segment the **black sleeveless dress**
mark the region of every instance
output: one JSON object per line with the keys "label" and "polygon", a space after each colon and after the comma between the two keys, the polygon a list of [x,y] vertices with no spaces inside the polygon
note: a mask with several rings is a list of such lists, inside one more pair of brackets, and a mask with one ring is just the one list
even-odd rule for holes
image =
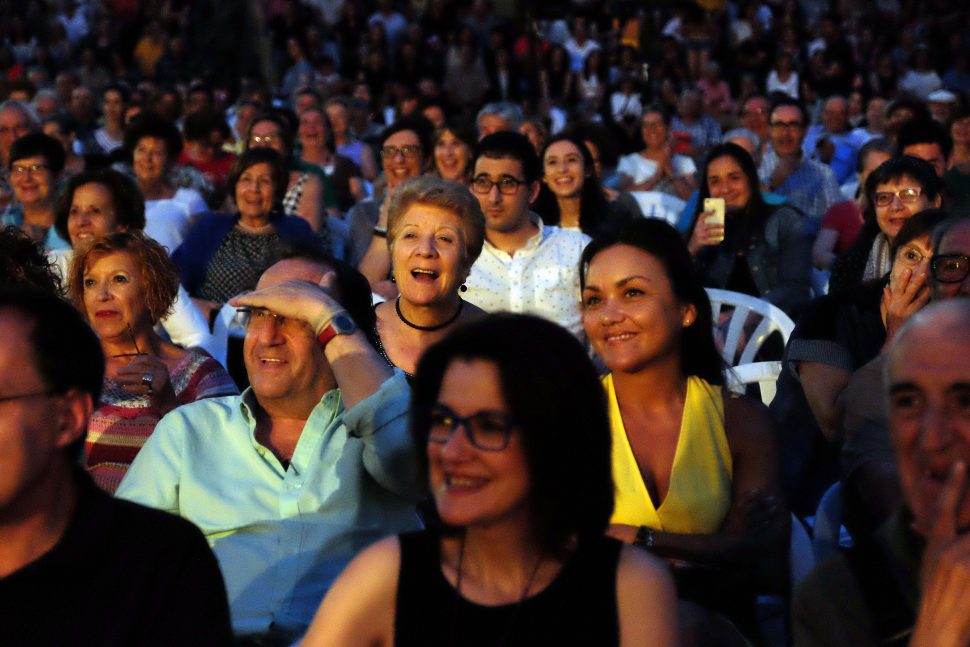
{"label": "black sleeveless dress", "polygon": [[616,573],[622,543],[605,536],[582,546],[566,563],[554,581],[542,591],[520,603],[485,607],[460,597],[441,572],[438,536],[430,530],[400,535],[401,563],[396,601],[395,642],[396,647],[423,646],[448,646],[477,647],[555,645],[587,645],[607,646],[619,644],[619,625],[616,594]]}

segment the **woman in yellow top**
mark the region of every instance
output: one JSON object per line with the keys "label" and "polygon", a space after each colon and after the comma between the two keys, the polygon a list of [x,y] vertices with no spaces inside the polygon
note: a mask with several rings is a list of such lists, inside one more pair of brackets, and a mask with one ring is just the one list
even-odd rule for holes
{"label": "woman in yellow top", "polygon": [[[682,596],[726,614],[745,630],[753,624],[754,566],[777,554],[783,562],[790,520],[780,496],[775,431],[765,408],[753,400],[728,395],[724,389],[724,365],[713,339],[710,301],[695,273],[686,246],[676,231],[662,220],[642,219],[595,239],[583,252],[581,282],[586,336],[611,373],[604,380],[610,406],[616,503],[609,534],[669,559]],[[783,579],[783,566],[775,573]]]}

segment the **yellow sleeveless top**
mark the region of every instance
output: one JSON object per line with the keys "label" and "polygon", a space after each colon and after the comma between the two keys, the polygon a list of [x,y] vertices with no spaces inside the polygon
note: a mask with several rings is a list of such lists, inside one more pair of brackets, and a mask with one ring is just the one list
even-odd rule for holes
{"label": "yellow sleeveless top", "polygon": [[711,534],[719,530],[731,504],[732,459],[724,430],[724,415],[721,389],[697,377],[688,377],[687,392],[678,443],[675,452],[667,496],[656,509],[642,478],[624,427],[611,376],[602,379],[607,393],[612,433],[612,453],[613,473],[616,495],[612,523],[646,526],[669,532],[692,534]]}

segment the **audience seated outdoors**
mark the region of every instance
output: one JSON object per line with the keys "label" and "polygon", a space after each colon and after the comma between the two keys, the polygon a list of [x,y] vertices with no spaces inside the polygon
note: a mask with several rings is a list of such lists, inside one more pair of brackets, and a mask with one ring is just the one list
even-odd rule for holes
{"label": "audience seated outdoors", "polygon": [[659,559],[604,535],[614,502],[606,403],[595,372],[581,345],[559,326],[529,315],[500,314],[463,326],[427,350],[420,361],[415,382],[411,419],[413,441],[425,467],[422,482],[436,505],[425,530],[385,539],[363,551],[337,580],[319,610],[303,645],[444,644],[524,644],[671,645],[677,642],[677,617],[674,586]]}
{"label": "audience seated outdoors", "polygon": [[[970,444],[964,400],[970,377],[970,304],[965,297],[931,305],[917,314],[901,329],[888,350],[882,393],[888,402],[889,429],[903,496],[894,514],[870,537],[819,566],[800,586],[794,602],[794,636],[797,645],[851,646],[895,644],[926,645],[963,645],[970,639],[970,601],[965,594],[970,502],[967,497],[967,462],[970,458]],[[961,271],[966,276],[966,256]]]}
{"label": "audience seated outdoors", "polygon": [[366,281],[351,268],[320,256],[302,255],[275,263],[261,275],[255,291],[230,302],[247,310],[246,336],[243,350],[250,386],[242,395],[208,399],[177,408],[163,418],[129,470],[118,491],[118,496],[185,517],[201,528],[219,560],[228,593],[235,633],[292,642],[306,630],[312,615],[333,579],[361,547],[389,533],[417,528],[415,462],[406,433],[409,390],[403,374],[388,367],[364,332],[373,329],[374,317]]}
{"label": "audience seated outdoors", "polygon": [[4,459],[0,489],[0,593],[4,611],[4,643],[40,645],[77,644],[118,645],[129,644],[232,645],[225,592],[215,559],[196,526],[173,516],[111,497],[98,488],[77,462],[83,453],[87,423],[101,390],[105,364],[97,338],[79,314],[51,291],[22,288],[18,291],[0,290],[0,404],[3,408],[2,432]]}
{"label": "audience seated outdoors", "polygon": [[137,231],[115,232],[96,238],[73,258],[68,277],[68,293],[73,303],[98,336],[106,359],[105,380],[88,427],[85,465],[97,484],[109,492],[114,492],[131,463],[162,417],[176,407],[204,398],[237,394],[238,390],[226,370],[202,350],[182,348],[164,340],[155,333],[154,327],[162,317],[170,312],[179,287],[177,270],[161,245]]}
{"label": "audience seated outdoors", "polygon": [[[863,3],[781,2],[568,3],[349,1],[143,3],[74,1],[6,3],[0,31],[0,223],[0,285],[36,283],[74,303],[81,316],[50,325],[90,327],[108,358],[70,372],[99,371],[98,388],[40,393],[51,380],[27,304],[11,329],[0,305],[0,335],[24,338],[0,350],[0,430],[58,430],[55,414],[91,399],[85,438],[0,465],[0,604],[15,617],[9,640],[17,644],[227,644],[226,594],[237,644],[294,644],[320,614],[307,642],[529,643],[790,644],[873,644],[872,635],[946,646],[936,620],[952,621],[957,643],[967,644],[965,606],[943,588],[939,543],[963,544],[932,523],[887,535],[881,523],[925,514],[910,496],[905,453],[893,454],[895,404],[881,378],[906,369],[937,376],[900,378],[921,388],[939,388],[950,368],[904,359],[922,352],[959,356],[955,341],[918,332],[951,320],[930,310],[938,299],[966,296],[970,190],[970,5],[956,0]],[[531,507],[584,506],[567,488],[603,475],[573,468],[550,493],[529,441],[571,408],[605,393],[612,432],[615,509],[606,521],[554,533]],[[725,288],[797,321],[786,348],[715,293],[712,322],[703,288]],[[941,432],[925,432],[929,475],[916,480],[942,505],[960,488],[944,478],[960,444]],[[811,568],[800,547],[841,536],[840,562],[809,581],[787,625],[793,587]],[[47,489],[45,478],[61,480],[35,501],[53,525],[27,529],[18,521],[27,482]],[[217,563],[185,524],[105,498],[97,485],[185,517],[202,530]],[[477,447],[484,405],[505,414],[507,449]],[[679,594],[674,618],[667,579],[650,557],[594,537],[594,527],[665,559]],[[597,559],[595,622],[569,596]],[[718,358],[737,333],[758,355],[746,369],[726,369]],[[870,571],[894,578],[922,560],[922,584],[880,587],[872,610]],[[721,393],[758,368],[767,406]],[[452,399],[452,368],[483,365],[493,372]],[[455,447],[463,451],[455,485],[434,488],[436,451],[450,471]],[[812,519],[826,490],[841,511],[813,538]],[[450,408],[441,443],[425,423],[428,403]],[[522,505],[491,497],[496,474],[514,484]],[[497,355],[481,356],[471,332],[494,330]],[[902,538],[911,547],[884,561],[865,561]],[[586,440],[560,467],[604,448]],[[725,200],[725,223],[714,222],[708,197]],[[39,577],[50,600],[20,593]],[[589,384],[580,345],[604,381]],[[187,563],[198,566],[199,590],[187,591]],[[425,359],[437,365],[437,378],[421,378]],[[104,571],[80,573],[92,558]]]}
{"label": "audience seated outdoors", "polygon": [[[741,147],[731,143],[716,145],[709,153],[702,172],[703,183],[697,203],[695,219],[685,235],[696,267],[708,287],[722,288],[759,297],[777,306],[792,316],[796,316],[810,299],[811,239],[802,213],[788,205],[768,206],[758,187],[756,170],[751,156]],[[713,212],[704,211],[704,198],[722,198],[725,202],[725,215],[723,224],[715,220]]]}
{"label": "audience seated outdoors", "polygon": [[[757,563],[784,564],[790,518],[781,495],[773,422],[760,402],[729,394],[724,387],[726,368],[713,339],[711,307],[705,290],[692,269],[691,258],[678,232],[662,221],[646,219],[593,241],[582,256],[583,323],[588,340],[610,373],[603,379],[608,401],[613,440],[613,476],[618,494],[609,534],[666,558],[672,567],[680,596],[725,615],[752,638],[757,631],[754,604],[759,587]],[[779,587],[782,581],[773,581],[767,587]],[[777,579],[779,570],[768,570]]]}

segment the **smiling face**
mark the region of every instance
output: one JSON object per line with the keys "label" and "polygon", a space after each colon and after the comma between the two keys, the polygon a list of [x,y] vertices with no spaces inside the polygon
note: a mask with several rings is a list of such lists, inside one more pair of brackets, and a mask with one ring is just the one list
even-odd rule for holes
{"label": "smiling face", "polygon": [[471,154],[470,148],[452,132],[445,130],[435,143],[434,156],[435,165],[439,175],[442,179],[465,182],[465,175]]}
{"label": "smiling face", "polygon": [[253,123],[250,131],[249,148],[264,147],[272,148],[281,154],[284,158],[288,155],[280,126],[274,121],[264,120]]}
{"label": "smiling face", "polygon": [[651,111],[644,114],[641,120],[641,133],[644,141],[648,149],[657,149],[662,147],[666,141],[667,133],[667,128],[663,116],[659,112]]}
{"label": "smiling face", "polygon": [[551,144],[546,150],[543,159],[543,165],[544,173],[543,180],[547,187],[559,198],[572,198],[580,195],[585,181],[586,171],[582,152],[571,141],[563,140]]}
{"label": "smiling face", "polygon": [[771,112],[770,127],[770,137],[773,149],[780,157],[796,156],[800,154],[802,143],[805,133],[805,126],[803,114],[797,107],[789,105],[781,105]]}
{"label": "smiling face", "polygon": [[235,199],[240,216],[244,223],[255,226],[264,224],[273,207],[274,195],[273,171],[268,163],[257,163],[247,168],[240,176],[236,186]]}
{"label": "smiling face", "polygon": [[126,252],[113,252],[96,256],[86,264],[82,279],[85,314],[91,326],[101,339],[125,338],[129,336],[128,325],[136,332],[144,331],[153,325],[144,297],[145,286],[141,269],[135,257]]}
{"label": "smiling face", "polygon": [[[893,240],[906,220],[914,214],[932,206],[938,205],[938,201],[934,202],[927,198],[926,194],[920,193],[915,202],[903,203],[899,196],[894,196],[891,203],[886,206],[874,205],[877,223],[880,229],[889,239]],[[895,193],[903,189],[912,188],[921,189],[920,184],[914,179],[906,174],[897,179],[889,182],[876,185],[874,196],[884,192],[890,192]]]}
{"label": "smiling face", "polygon": [[[463,426],[455,430],[448,441],[442,444],[428,442],[429,479],[439,515],[445,523],[456,526],[472,526],[487,527],[505,523],[528,523],[530,480],[528,467],[518,431],[512,432],[508,446],[500,451],[485,451],[472,446]],[[443,377],[437,401],[462,418],[486,411],[506,418],[510,414],[501,391],[501,380],[498,368],[492,361],[473,359],[468,361],[455,360],[449,365]]]}
{"label": "smiling face", "polygon": [[67,222],[67,227],[72,248],[76,250],[82,249],[96,237],[122,229],[118,223],[110,190],[104,185],[97,183],[86,183],[77,187],[73,194]]}
{"label": "smiling face", "polygon": [[317,108],[309,108],[300,115],[299,130],[298,132],[300,140],[304,148],[316,150],[326,146],[327,131],[323,113]]}
{"label": "smiling face", "polygon": [[612,372],[634,373],[655,362],[679,357],[682,330],[697,318],[694,306],[681,303],[674,294],[670,281],[661,262],[655,257],[636,247],[619,243],[600,252],[590,261],[582,296],[584,329],[594,349]]}
{"label": "smiling face", "polygon": [[[419,136],[413,130],[405,130],[394,133],[383,142],[382,149],[394,148],[398,150],[392,155],[382,154],[381,158],[388,189],[394,189],[408,179],[421,175],[423,167],[423,153],[420,149],[421,143]],[[400,149],[404,147],[418,147],[418,155],[406,156]]]}
{"label": "smiling face", "polygon": [[711,161],[707,169],[707,180],[710,197],[724,198],[727,209],[743,209],[751,198],[751,187],[748,179],[740,165],[733,157],[725,155]]}
{"label": "smiling face", "polygon": [[[244,359],[250,383],[259,402],[265,408],[309,413],[333,382],[329,367],[310,327],[303,322],[287,319],[281,323],[273,317],[254,318],[247,330],[243,349]],[[327,268],[304,260],[290,259],[276,264],[264,272],[257,285],[257,290],[277,285],[287,280],[298,279],[318,283]]]}
{"label": "smiling face", "polygon": [[447,209],[418,203],[410,206],[395,224],[394,238],[391,245],[391,255],[395,279],[403,298],[416,305],[430,305],[448,300],[456,295],[458,286],[466,279],[468,271],[464,259],[466,241],[459,217]]}
{"label": "smiling face", "polygon": [[[10,173],[10,183],[15,196],[20,203],[26,207],[42,206],[53,202],[55,195],[53,190],[54,174],[47,168],[48,164],[44,156],[33,156],[12,161]],[[40,167],[35,169],[31,167]]]}
{"label": "smiling face", "polygon": [[[916,529],[926,536],[937,520],[940,498],[946,478],[955,463],[961,460],[970,467],[970,340],[967,336],[966,317],[938,316],[944,313],[937,311],[932,314],[936,326],[922,325],[906,332],[891,350],[888,364],[890,413],[890,431],[896,450],[902,489],[907,503],[914,514]],[[964,493],[956,515],[957,530],[962,532],[970,531],[970,495]]]}
{"label": "smiling face", "polygon": [[149,136],[138,139],[133,154],[133,171],[141,184],[154,184],[160,182],[167,171],[169,162],[166,144],[163,139]]}

